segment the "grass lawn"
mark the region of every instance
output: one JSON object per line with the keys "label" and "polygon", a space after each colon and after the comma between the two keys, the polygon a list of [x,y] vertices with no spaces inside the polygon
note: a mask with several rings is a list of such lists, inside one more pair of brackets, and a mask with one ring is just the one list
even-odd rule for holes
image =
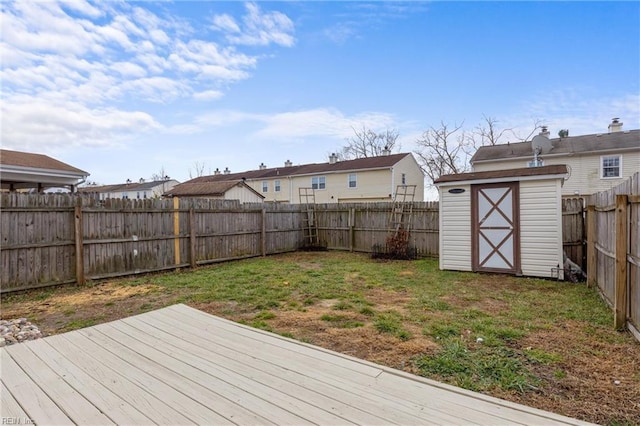
{"label": "grass lawn", "polygon": [[132,315],[176,303],[184,303],[207,312],[296,339],[465,388],[569,416],[602,424],[640,424],[640,345],[629,334],[614,331],[612,313],[594,290],[580,284],[504,276],[439,271],[436,260],[400,261],[371,260],[366,255],[340,252],[300,252],[220,264],[195,270],[91,283],[81,288],[71,286],[28,292],[2,297],[2,318],[26,317],[50,335]]}

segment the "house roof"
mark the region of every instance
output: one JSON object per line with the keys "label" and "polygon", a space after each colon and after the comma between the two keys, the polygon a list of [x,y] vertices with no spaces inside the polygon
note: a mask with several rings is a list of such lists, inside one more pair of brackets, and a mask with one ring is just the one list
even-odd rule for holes
{"label": "house roof", "polygon": [[89,173],[43,154],[39,154],[1,149],[0,150],[0,166],[14,166],[28,168],[61,171],[74,173],[83,176],[88,176]]}
{"label": "house roof", "polygon": [[[580,154],[595,153],[619,150],[640,150],[640,130],[629,130],[602,134],[594,134],[550,139],[552,148],[548,153],[542,155]],[[479,162],[503,159],[532,158],[533,152],[531,145],[531,141],[480,147],[471,159],[472,164]]]}
{"label": "house roof", "polygon": [[40,191],[49,188],[69,188],[74,189],[81,182],[88,177],[89,173],[43,154],[39,154],[1,149],[0,154],[0,188],[11,191],[17,190],[36,189]]}
{"label": "house roof", "polygon": [[434,181],[434,184],[443,184],[451,182],[456,182],[476,180],[529,177],[547,175],[562,175],[568,172],[566,165],[549,165],[551,166],[523,168],[477,172],[444,175]]}
{"label": "house roof", "polygon": [[212,175],[199,177],[188,181],[188,183],[225,181],[236,181],[241,179],[252,180],[301,175],[310,175],[314,174],[342,172],[353,170],[357,170],[378,169],[391,167],[407,156],[413,155],[409,153],[400,153],[385,156],[369,157],[343,161],[339,161],[333,164],[328,162],[324,163],[317,163],[269,168],[261,170],[253,170],[236,173]]}
{"label": "house roof", "polygon": [[234,187],[239,186],[246,188],[260,197],[264,199],[264,196],[256,191],[241,180],[225,180],[227,181],[205,182],[187,182],[177,185],[165,194],[168,196],[202,196],[206,195],[213,196],[223,196],[228,191]]}
{"label": "house roof", "polygon": [[79,188],[79,192],[90,192],[105,193],[120,192],[143,191],[152,189],[168,182],[178,182],[174,180],[162,180],[158,181],[142,182],[137,182],[117,184],[94,186],[88,186]]}

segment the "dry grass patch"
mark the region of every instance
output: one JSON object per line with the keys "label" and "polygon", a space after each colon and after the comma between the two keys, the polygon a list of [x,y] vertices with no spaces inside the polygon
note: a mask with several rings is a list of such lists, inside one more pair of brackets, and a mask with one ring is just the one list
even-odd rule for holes
{"label": "dry grass patch", "polygon": [[209,266],[188,271],[105,281],[82,287],[67,286],[55,289],[38,290],[2,297],[2,318],[26,317],[46,332],[52,334],[125,317],[176,303],[184,303],[209,313],[384,365],[538,408],[601,424],[640,424],[640,345],[629,334],[612,331],[612,314],[594,290],[581,285],[506,276],[440,271],[433,260],[403,261],[377,261],[360,254],[333,252],[300,252]]}

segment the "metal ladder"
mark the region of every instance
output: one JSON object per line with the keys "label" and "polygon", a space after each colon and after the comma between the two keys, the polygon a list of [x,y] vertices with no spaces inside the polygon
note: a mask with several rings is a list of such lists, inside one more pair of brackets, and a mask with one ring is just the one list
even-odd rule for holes
{"label": "metal ladder", "polygon": [[401,230],[408,232],[410,231],[413,217],[413,203],[417,185],[398,185],[394,197],[389,223],[389,233],[395,235]]}
{"label": "metal ladder", "polygon": [[316,214],[315,191],[313,188],[304,187],[299,189],[299,196],[300,204],[304,205],[305,214],[303,216],[303,228],[305,245],[310,246],[318,246],[319,244],[317,228]]}

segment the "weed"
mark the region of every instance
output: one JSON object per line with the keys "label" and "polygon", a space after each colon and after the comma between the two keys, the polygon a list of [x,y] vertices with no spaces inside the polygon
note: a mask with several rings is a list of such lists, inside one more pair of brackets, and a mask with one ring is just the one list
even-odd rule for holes
{"label": "weed", "polygon": [[267,311],[262,311],[254,316],[254,319],[257,320],[267,320],[275,318],[276,316],[273,312]]}
{"label": "weed", "polygon": [[352,308],[353,306],[349,303],[345,301],[339,301],[339,302],[335,304],[332,308],[332,309],[337,310],[348,310]]}

